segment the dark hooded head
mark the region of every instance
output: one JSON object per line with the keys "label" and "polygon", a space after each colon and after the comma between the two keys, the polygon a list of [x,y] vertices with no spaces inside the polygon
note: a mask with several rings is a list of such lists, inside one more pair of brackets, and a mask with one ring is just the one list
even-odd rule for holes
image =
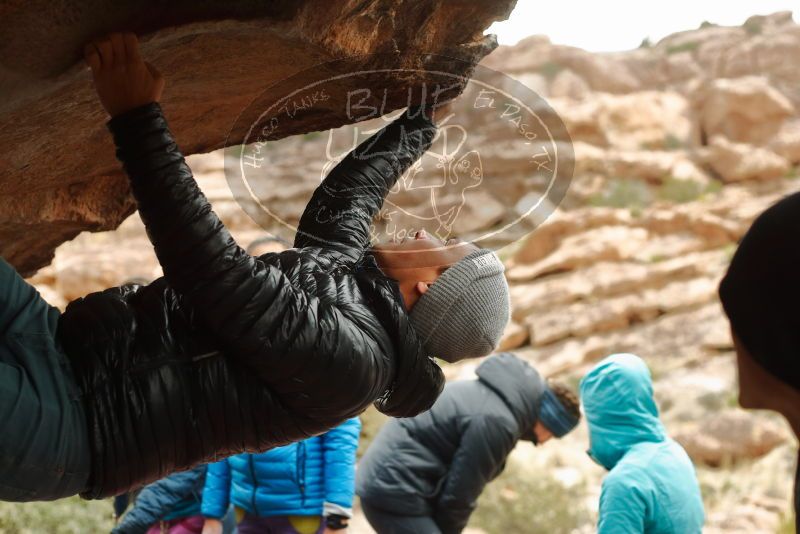
{"label": "dark hooded head", "polygon": [[538,443],[534,428],[537,422],[541,422],[553,436],[559,438],[569,432],[579,423],[580,413],[562,399],[564,393],[557,388],[551,389],[535,368],[511,353],[500,353],[487,358],[476,370],[479,379],[495,391],[510,409],[519,425],[522,439]]}
{"label": "dark hooded head", "polygon": [[775,204],[758,217],[742,240],[720,285],[719,295],[733,331],[756,363],[779,380],[800,391],[800,194],[794,194]]}

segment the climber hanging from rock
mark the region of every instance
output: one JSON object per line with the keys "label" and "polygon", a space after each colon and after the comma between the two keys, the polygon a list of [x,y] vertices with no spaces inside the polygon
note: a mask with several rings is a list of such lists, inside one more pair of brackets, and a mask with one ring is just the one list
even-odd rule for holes
{"label": "climber hanging from rock", "polygon": [[240,248],[211,209],[177,147],[158,102],[164,85],[163,77],[140,57],[136,36],[116,33],[88,44],[85,53],[101,103],[113,118],[107,123],[165,276],[148,285],[125,285],[89,295],[70,303],[63,314],[50,305],[5,262],[0,262],[0,326],[4,335],[0,348],[0,412],[5,430],[0,438],[0,500],[50,500],[78,493],[89,499],[113,495],[195,465],[246,451],[261,451],[321,433],[362,412],[373,402],[385,415],[414,416],[432,405],[443,388],[444,376],[432,357],[448,360],[487,355],[498,342],[509,315],[508,292],[501,263],[494,253],[457,240],[446,244],[419,231],[413,239],[368,248],[369,226],[394,181],[428,148],[436,131],[434,112],[423,104],[407,111],[360,146],[334,168],[313,195],[301,219],[293,249],[252,257]]}

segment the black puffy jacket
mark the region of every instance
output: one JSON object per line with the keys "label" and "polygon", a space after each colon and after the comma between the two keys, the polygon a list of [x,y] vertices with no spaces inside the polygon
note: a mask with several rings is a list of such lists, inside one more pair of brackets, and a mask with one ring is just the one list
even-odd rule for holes
{"label": "black puffy jacket", "polygon": [[390,420],[383,426],[358,465],[355,492],[372,507],[400,516],[431,516],[444,534],[462,532],[486,484],[502,472],[509,454],[520,439],[535,441],[533,428],[538,418],[539,403],[546,384],[536,370],[511,353],[502,353],[486,359],[477,369],[478,379],[449,383],[440,397],[429,411],[410,419]]}
{"label": "black puffy jacket", "polygon": [[150,104],[112,119],[109,124],[149,236],[165,274],[148,286],[127,285],[92,294],[70,303],[60,320],[58,334],[84,396],[92,453],[92,470],[84,498],[101,498],[156,480],[170,473],[243,452],[257,452],[321,433],[360,413],[374,401],[380,411],[393,416],[413,416],[429,408],[443,388],[443,373],[425,351],[411,326],[396,282],[384,276],[367,250],[370,224],[395,180],[429,147],[436,128],[423,114],[408,112],[366,141],[332,170],[313,196],[302,217],[294,249],[253,258],[238,246],[213,212],[173,140],[158,104]]}

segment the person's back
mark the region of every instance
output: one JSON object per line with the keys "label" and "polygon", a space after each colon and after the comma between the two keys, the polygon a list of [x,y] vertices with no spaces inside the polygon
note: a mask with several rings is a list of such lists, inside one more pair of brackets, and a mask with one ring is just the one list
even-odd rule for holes
{"label": "person's back", "polygon": [[703,504],[694,468],[686,452],[675,442],[667,437],[655,404],[649,371],[643,361],[636,356],[628,354],[617,354],[607,358],[595,366],[581,381],[581,399],[590,431],[590,456],[601,465],[610,471],[602,486],[598,524],[598,534],[611,534],[640,532],[650,534],[693,534],[701,532],[704,519]]}
{"label": "person's back", "polygon": [[[505,415],[506,408],[500,404],[496,395],[479,381],[463,381],[447,385],[433,409],[412,419],[391,419],[385,423],[360,462],[357,472],[357,492],[362,499],[379,502],[388,510],[411,515],[425,515],[433,513],[435,499],[446,478],[449,465],[460,442],[464,430],[475,420],[479,425],[482,413],[493,413],[492,421],[514,424],[513,417]],[[386,451],[395,451],[390,455],[378,453]]]}
{"label": "person's back", "polygon": [[503,470],[508,455],[520,439],[541,443],[553,436],[561,437],[576,426],[579,417],[577,397],[570,393],[572,410],[563,406],[564,402],[531,366],[509,352],[488,357],[476,370],[479,379],[449,383],[440,397],[430,410],[413,418],[387,421],[361,460],[357,472],[356,489],[368,520],[380,533],[433,532],[457,533],[464,528],[484,487]]}
{"label": "person's back", "polygon": [[430,410],[414,418],[392,419],[386,422],[359,463],[357,471],[357,493],[364,500],[381,503],[381,507],[390,511],[412,515],[428,515],[434,512],[436,500],[446,481],[450,465],[463,437],[470,427],[491,427],[497,430],[497,437],[505,442],[516,442],[518,422],[515,415],[498,394],[482,380],[466,380],[447,384],[441,396]]}
{"label": "person's back", "polygon": [[[642,518],[643,532],[655,534],[687,533],[700,532],[703,519],[702,505],[698,499],[696,475],[690,459],[680,445],[668,438],[660,442],[645,442],[634,445],[603,481],[601,506],[604,510],[598,526],[599,532],[621,532],[614,527],[619,524],[618,514],[624,515],[623,522],[639,520],[632,515],[637,513],[635,507],[614,508],[614,503],[606,503],[609,499],[623,505],[633,492],[646,500],[645,514]],[[629,496],[616,501],[614,495]]]}

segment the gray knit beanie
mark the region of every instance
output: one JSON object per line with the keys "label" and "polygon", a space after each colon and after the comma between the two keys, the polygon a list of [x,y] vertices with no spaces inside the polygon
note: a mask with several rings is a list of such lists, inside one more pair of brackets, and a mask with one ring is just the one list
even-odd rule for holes
{"label": "gray knit beanie", "polygon": [[498,257],[490,250],[483,249],[472,253],[448,268],[417,301],[410,313],[410,320],[429,355],[452,362],[467,358],[484,357],[494,350],[499,342],[510,316],[509,290],[504,274],[504,266]]}

